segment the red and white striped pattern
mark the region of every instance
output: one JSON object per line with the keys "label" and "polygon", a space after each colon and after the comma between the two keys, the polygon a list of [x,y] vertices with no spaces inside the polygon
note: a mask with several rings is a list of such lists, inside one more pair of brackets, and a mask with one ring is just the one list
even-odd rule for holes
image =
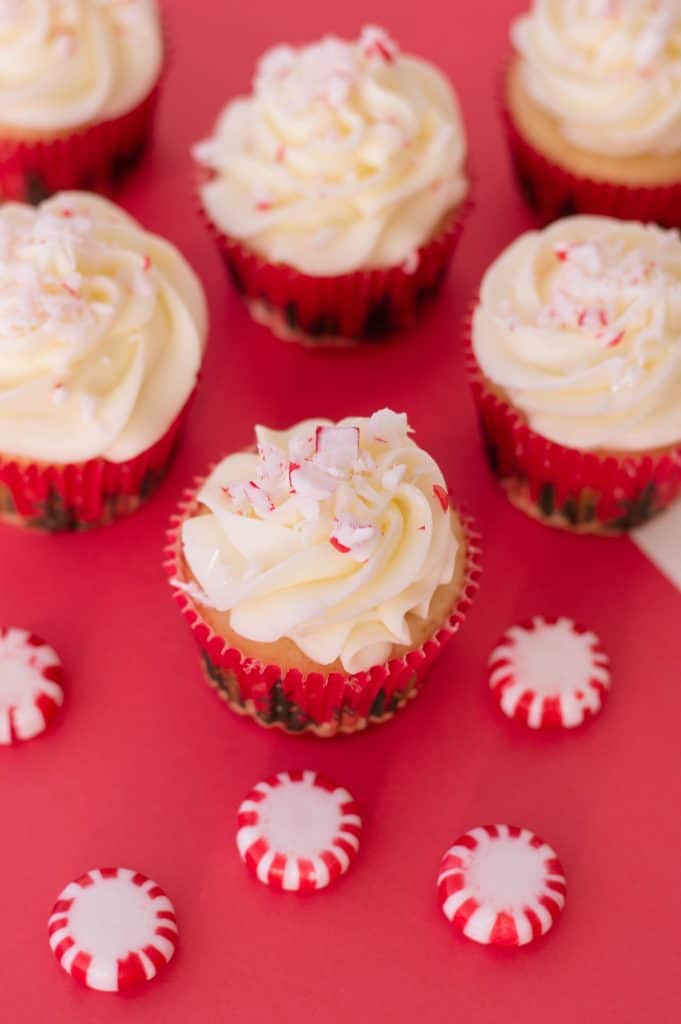
{"label": "red and white striped pattern", "polygon": [[177,940],[177,927],[174,908],[163,890],[155,883],[139,872],[122,868],[105,868],[91,870],[67,886],[59,896],[49,920],[48,932],[50,945],[61,967],[75,979],[89,988],[101,991],[121,991],[153,978],[173,957]]}
{"label": "red and white striped pattern", "polygon": [[493,825],[475,828],[461,836],[445,855],[441,863],[438,879],[438,891],[444,913],[448,920],[467,937],[479,943],[519,946],[530,942],[548,931],[564,906],[566,886],[563,868],[553,849],[529,830],[507,825]]}
{"label": "red and white striped pattern", "polygon": [[362,824],[356,804],[349,792],[314,771],[293,771],[279,774],[255,786],[240,806],[238,816],[237,847],[243,860],[262,883],[287,891],[310,891],[324,888],[347,871],[358,850]]}
{"label": "red and white striped pattern", "polygon": [[536,617],[510,628],[489,657],[489,684],[502,710],[507,716],[535,729],[559,726],[571,728],[581,725],[586,719],[598,713],[610,685],[609,661],[596,635],[566,617],[554,618]]}
{"label": "red and white striped pattern", "polygon": [[0,745],[8,745],[18,741],[26,741],[42,733],[63,703],[63,672],[60,660],[55,651],[41,639],[26,630],[13,627],[0,627]]}

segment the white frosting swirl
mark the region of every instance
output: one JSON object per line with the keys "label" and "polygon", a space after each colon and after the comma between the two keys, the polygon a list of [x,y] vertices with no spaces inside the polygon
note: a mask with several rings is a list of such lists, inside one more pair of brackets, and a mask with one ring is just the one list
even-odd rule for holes
{"label": "white frosting swirl", "polygon": [[162,34],[155,0],[0,0],[0,125],[5,133],[11,128],[23,134],[68,131],[115,117],[133,108],[149,94],[159,77],[163,56]]}
{"label": "white frosting swirl", "polygon": [[202,188],[203,201],[212,220],[219,228],[273,262],[282,262],[312,275],[337,275],[363,268],[396,266],[412,258],[467,193],[465,136],[457,100],[445,77],[428,63],[400,54],[392,40],[381,30],[366,27],[357,43],[330,37],[298,50],[282,45],[266,53],[258,65],[251,97],[235,99],[222,112],[213,137],[195,148],[195,157],[215,174]]}
{"label": "white frosting swirl", "polygon": [[202,604],[230,614],[231,628],[241,636],[264,644],[289,637],[305,655],[323,666],[340,659],[346,672],[361,671],[387,660],[394,645],[411,644],[408,613],[426,619],[436,588],[453,580],[458,544],[454,534],[443,477],[434,460],[410,439],[406,416],[384,410],[368,418],[349,418],[334,426],[326,421],[307,421],[281,432],[256,427],[258,454],[245,452],[227,457],[212,473],[197,497],[210,512],[185,521],[181,537],[186,560],[203,593]]}
{"label": "white frosting swirl", "polygon": [[521,57],[523,85],[534,102],[554,117],[565,138],[582,149],[595,154],[626,157],[675,154],[681,151],[681,6],[678,0],[534,0],[531,12],[518,19],[512,27],[512,40]]}
{"label": "white frosting swirl", "polygon": [[485,275],[473,324],[473,342],[476,358],[486,377],[506,391],[537,433],[573,448],[625,451],[652,450],[681,442],[681,239],[678,232],[608,218],[579,216],[558,221],[542,231],[525,233],[498,258]]}
{"label": "white frosting swirl", "polygon": [[202,357],[207,319],[205,300],[197,278],[175,248],[159,237],[146,233],[139,224],[108,200],[86,193],[64,192],[35,208],[12,203],[0,207],[0,450],[4,455],[64,464],[102,456],[113,462],[124,462],[150,447],[165,434],[193,390]]}

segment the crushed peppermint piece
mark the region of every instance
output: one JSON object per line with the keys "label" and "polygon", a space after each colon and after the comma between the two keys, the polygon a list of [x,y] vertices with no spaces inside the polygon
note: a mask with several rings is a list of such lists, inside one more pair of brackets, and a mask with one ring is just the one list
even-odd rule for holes
{"label": "crushed peppermint piece", "polygon": [[368,559],[373,552],[381,534],[379,527],[374,524],[366,524],[347,513],[341,513],[334,520],[334,527],[330,537],[330,542],[338,551],[351,554],[356,560],[363,561]]}
{"label": "crushed peppermint piece", "polygon": [[259,442],[258,447],[259,460],[256,474],[259,484],[268,492],[280,490],[282,486],[282,480],[288,465],[286,457],[283,451],[274,445]]}
{"label": "crushed peppermint piece", "polygon": [[360,432],[358,427],[338,427],[320,426],[316,428],[315,439],[315,451],[318,456],[326,457],[327,463],[342,470],[348,468],[353,465],[359,456],[360,446]]}
{"label": "crushed peppermint piece", "polygon": [[249,481],[245,487],[247,495],[254,509],[258,515],[264,515],[268,512],[273,511],[275,506],[268,494],[256,481]]}
{"label": "crushed peppermint piece", "polygon": [[371,416],[369,423],[369,430],[376,440],[380,438],[381,443],[392,444],[398,447],[404,446],[408,441],[409,434],[413,433],[413,429],[409,426],[406,414],[398,414],[388,409],[378,411]]}
{"label": "crushed peppermint piece", "polygon": [[377,59],[389,64],[393,63],[399,51],[397,46],[385,30],[377,26],[366,26],[362,31],[360,36],[359,45],[364,56],[368,59]]}
{"label": "crushed peppermint piece", "polygon": [[447,513],[450,503],[450,497],[448,492],[445,488],[438,484],[434,484],[433,487],[433,492],[442,507],[443,512]]}
{"label": "crushed peppermint piece", "polygon": [[604,342],[607,348],[612,348],[617,346],[623,339],[625,335],[625,330],[613,330],[611,331],[606,331],[599,333],[598,337]]}
{"label": "crushed peppermint piece", "polygon": [[332,495],[339,485],[339,480],[324,469],[310,460],[306,460],[288,473],[292,491],[304,498],[309,498],[318,501],[324,500]]}
{"label": "crushed peppermint piece", "polygon": [[292,458],[297,461],[302,461],[312,456],[315,451],[315,436],[309,436],[303,437],[297,436],[292,438],[289,444],[289,451]]}

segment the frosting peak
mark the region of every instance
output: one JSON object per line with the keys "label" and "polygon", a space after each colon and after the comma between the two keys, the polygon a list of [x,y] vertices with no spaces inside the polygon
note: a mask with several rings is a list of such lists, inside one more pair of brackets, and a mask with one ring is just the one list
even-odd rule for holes
{"label": "frosting peak", "polygon": [[287,263],[308,274],[335,275],[366,267],[399,265],[429,239],[447,213],[460,203],[467,191],[464,133],[457,101],[446,79],[430,65],[402,54],[384,30],[368,26],[353,43],[330,36],[306,47],[277,46],[260,58],[251,96],[232,101],[221,114],[213,137],[194,148],[197,160],[214,174],[201,190],[210,218],[227,234],[244,241],[269,260]]}
{"label": "frosting peak", "polygon": [[162,40],[156,0],[0,0],[0,126],[16,128],[20,131],[55,132],[70,130],[117,116],[133,108],[149,94],[158,78],[162,60]]}
{"label": "frosting peak", "polygon": [[306,421],[284,432],[257,427],[258,454],[245,452],[226,458],[212,473],[197,497],[210,512],[184,522],[183,545],[188,564],[204,595],[203,604],[230,613],[231,626],[238,635],[268,643],[288,636],[310,659],[327,666],[339,659],[347,672],[360,671],[386,659],[393,645],[410,643],[409,613],[425,618],[438,585],[452,581],[457,550],[444,480],[434,460],[412,442],[406,416],[384,410],[369,418],[347,419],[336,425],[323,421]]}
{"label": "frosting peak", "polygon": [[61,193],[38,208],[10,203],[0,208],[0,451],[11,456],[65,464],[102,456],[114,462],[127,461],[159,440],[177,416],[193,388],[202,356],[206,327],[206,305],[200,285],[178,252],[165,241],[144,231],[133,219],[107,200],[87,193]]}
{"label": "frosting peak", "polygon": [[650,450],[681,442],[681,239],[678,232],[600,217],[572,217],[521,237],[494,263],[485,276],[473,326],[474,351],[485,376],[508,391],[515,404],[528,416],[531,427],[550,439],[579,449]]}
{"label": "frosting peak", "polygon": [[677,0],[534,0],[531,11],[517,20],[512,27],[512,39],[522,61],[523,84],[533,100],[556,119],[566,139],[585,150],[597,154],[628,157],[671,154],[681,150],[681,8]]}

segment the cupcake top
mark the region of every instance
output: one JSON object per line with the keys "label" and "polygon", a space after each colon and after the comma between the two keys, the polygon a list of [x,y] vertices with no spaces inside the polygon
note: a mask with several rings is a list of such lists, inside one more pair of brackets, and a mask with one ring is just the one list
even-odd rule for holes
{"label": "cupcake top", "polygon": [[348,418],[335,425],[325,420],[307,420],[283,432],[256,427],[257,453],[246,451],[225,458],[211,474],[198,494],[202,512],[184,522],[182,533],[183,554],[201,591],[192,593],[206,607],[229,613],[231,629],[242,637],[267,644],[288,637],[310,659],[324,666],[340,661],[345,672],[361,671],[389,659],[393,645],[411,644],[409,615],[426,619],[436,588],[453,580],[458,545],[444,479],[434,460],[411,440],[406,415],[383,410],[368,418]]}
{"label": "cupcake top", "polygon": [[681,442],[681,239],[677,231],[602,217],[579,216],[557,221],[548,228],[523,234],[496,260],[485,275],[473,323],[473,351],[485,376],[508,393],[535,431],[555,442],[583,450],[646,451]]}
{"label": "cupcake top", "polygon": [[162,36],[156,0],[0,0],[0,130],[14,129],[23,133],[47,133],[68,131],[118,116],[133,108],[150,93],[159,76],[163,57]]}
{"label": "cupcake top", "polygon": [[564,137],[579,148],[595,154],[624,157],[681,153],[681,6],[677,0],[534,0],[531,11],[513,23],[512,40],[521,60],[523,85],[534,103],[554,117]]}
{"label": "cupcake top", "polygon": [[197,160],[213,173],[202,187],[202,198],[211,219],[220,230],[244,243],[271,262],[283,262],[307,274],[332,276],[365,268],[395,266],[415,258],[417,249],[435,234],[449,212],[461,202],[468,189],[465,167],[466,143],[458,104],[449,82],[431,64],[403,54],[383,30],[367,26],[355,43],[332,37],[299,49],[281,45],[266,53],[257,66],[252,95],[232,101],[222,112],[212,138],[194,148]]}
{"label": "cupcake top", "polygon": [[148,448],[165,434],[193,390],[202,356],[207,323],[205,299],[197,278],[177,250],[167,242],[144,231],[139,224],[111,202],[88,193],[60,193],[37,208],[11,203],[0,207],[0,452],[9,456],[62,464],[103,456],[113,462],[127,461]]}

